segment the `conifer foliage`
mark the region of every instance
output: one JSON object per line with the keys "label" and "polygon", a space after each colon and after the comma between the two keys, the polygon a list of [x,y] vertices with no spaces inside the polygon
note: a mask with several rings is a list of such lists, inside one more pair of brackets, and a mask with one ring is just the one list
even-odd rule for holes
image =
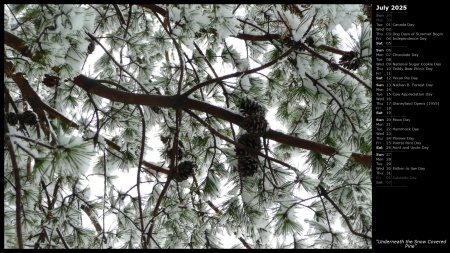
{"label": "conifer foliage", "polygon": [[7,248],[65,249],[244,248],[371,248],[372,224],[371,152],[372,32],[368,5],[253,4],[4,4],[4,243]]}

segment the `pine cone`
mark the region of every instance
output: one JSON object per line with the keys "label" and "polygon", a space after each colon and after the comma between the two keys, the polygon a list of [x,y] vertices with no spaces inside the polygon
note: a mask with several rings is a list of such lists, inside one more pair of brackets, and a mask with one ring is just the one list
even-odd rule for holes
{"label": "pine cone", "polygon": [[[251,148],[256,149],[261,149],[261,142],[259,137],[246,133],[239,137],[238,140],[239,143]],[[244,149],[236,147],[235,151],[237,157],[248,155],[252,154],[251,153]]]}
{"label": "pine cone", "polygon": [[361,58],[357,58],[359,59],[354,60],[350,63],[349,68],[351,70],[355,70],[359,68],[362,64],[363,63]]}
{"label": "pine cone", "polygon": [[244,117],[246,117],[250,115],[259,115],[263,117],[265,116],[265,108],[260,105],[256,102],[246,97],[241,100],[239,107],[240,112],[242,113]]}
{"label": "pine cone", "polygon": [[245,155],[247,156],[242,156],[238,158],[238,170],[239,174],[243,177],[252,176],[256,173],[259,166],[259,161],[257,157],[258,156],[250,155]]}
{"label": "pine cone", "polygon": [[341,57],[339,61],[340,65],[342,63],[349,62],[355,58],[356,56],[357,58],[357,53],[353,51],[349,51],[345,53],[344,53]]}
{"label": "pine cone", "polygon": [[268,123],[267,123],[266,119],[262,116],[254,115],[250,115],[245,118],[243,122],[243,128],[251,135],[258,136],[262,136],[267,130]]}
{"label": "pine cone", "polygon": [[8,112],[6,115],[6,120],[8,124],[12,125],[16,125],[18,123],[20,115],[13,112]]}
{"label": "pine cone", "polygon": [[350,70],[355,70],[359,68],[362,64],[362,60],[358,58],[358,53],[357,53],[353,51],[348,51],[350,52],[347,52],[340,58],[339,63],[340,64],[345,68],[349,69]]}
{"label": "pine cone", "polygon": [[313,38],[309,36],[309,37],[306,38],[304,43],[310,47],[314,47],[314,40]]}
{"label": "pine cone", "polygon": [[43,81],[44,82],[42,83],[48,87],[52,87],[56,86],[59,82],[59,78],[54,76],[51,76],[47,74],[44,74],[45,77]]}
{"label": "pine cone", "polygon": [[24,124],[26,125],[33,126],[37,124],[37,115],[32,111],[28,110],[24,112],[23,112],[21,116],[21,118]]}
{"label": "pine cone", "polygon": [[333,63],[329,64],[331,70],[333,71],[337,71],[339,68],[338,64],[331,62]]}
{"label": "pine cone", "polygon": [[[251,153],[244,149],[240,148],[236,148],[235,150],[238,161],[238,171],[240,175],[244,177],[251,176],[255,174],[259,166],[259,160],[257,155]],[[238,142],[251,148],[257,149],[261,149],[261,145],[260,138],[257,136],[247,133],[239,137]]]}
{"label": "pine cone", "polygon": [[179,164],[175,171],[174,179],[178,181],[179,182],[183,181],[187,179],[195,174],[194,168],[198,167],[191,161],[184,161],[180,163]]}
{"label": "pine cone", "polygon": [[95,49],[95,42],[94,40],[90,40],[90,42],[88,46],[88,51],[87,49],[88,54],[92,54]]}

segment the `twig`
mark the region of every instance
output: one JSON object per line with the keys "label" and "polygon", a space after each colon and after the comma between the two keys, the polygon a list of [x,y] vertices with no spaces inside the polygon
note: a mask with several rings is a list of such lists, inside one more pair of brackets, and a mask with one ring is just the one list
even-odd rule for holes
{"label": "twig", "polygon": [[364,238],[370,240],[372,240],[372,237],[368,236],[368,235],[357,232],[354,230],[348,218],[342,211],[328,195],[329,194],[322,194],[333,206],[341,215],[344,219],[351,232],[352,233],[356,235]]}
{"label": "twig", "polygon": [[252,249],[250,245],[241,237],[238,238],[247,249]]}
{"label": "twig", "polygon": [[[319,190],[318,191],[321,202],[324,209],[327,222],[329,228],[329,232],[331,235],[331,245],[330,249],[333,249],[334,237],[332,233],[332,229],[330,223],[330,222],[327,211],[325,204],[323,200],[322,196],[320,196],[323,188],[319,188]],[[321,187],[320,185],[319,187]]]}
{"label": "twig", "polygon": [[59,229],[60,228],[56,228],[57,233],[63,244],[65,248],[66,249],[70,249],[69,245],[68,245]]}

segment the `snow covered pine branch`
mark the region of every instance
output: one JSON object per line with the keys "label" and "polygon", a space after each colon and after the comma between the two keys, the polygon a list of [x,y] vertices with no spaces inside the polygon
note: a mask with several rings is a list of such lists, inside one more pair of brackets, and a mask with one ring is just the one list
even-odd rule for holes
{"label": "snow covered pine branch", "polygon": [[7,248],[371,248],[372,213],[371,152],[371,16],[366,5],[324,5],[302,4],[267,5],[107,4],[76,5],[62,4],[6,4],[4,10],[4,56],[5,176],[4,243]]}

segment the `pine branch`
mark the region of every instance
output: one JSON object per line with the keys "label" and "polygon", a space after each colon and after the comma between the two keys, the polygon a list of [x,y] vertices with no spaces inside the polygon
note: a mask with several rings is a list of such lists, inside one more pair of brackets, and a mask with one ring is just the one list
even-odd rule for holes
{"label": "pine branch", "polygon": [[[332,60],[327,59],[323,56],[311,49],[303,43],[301,42],[296,42],[296,44],[300,45],[303,49],[307,50],[310,54],[318,58],[323,61],[329,65],[331,65],[334,63],[330,61]],[[338,69],[339,69],[346,74],[350,76],[356,80],[361,84],[367,89],[371,92],[372,91],[372,87],[363,81],[357,76],[353,73],[346,69],[338,65],[337,64]]]}
{"label": "pine branch", "polygon": [[126,73],[132,79],[139,85],[143,92],[145,92],[146,94],[150,94],[149,93],[141,83],[139,80],[138,80],[130,73],[118,62],[115,59],[102,44],[100,41],[98,41],[96,37],[91,34],[87,32],[86,33],[90,38],[91,39],[101,46],[105,53],[107,54],[117,67]]}
{"label": "pine branch", "polygon": [[167,11],[160,7],[154,4],[136,4],[142,7],[146,8],[161,15],[165,17],[167,15]]}
{"label": "pine branch", "polygon": [[322,197],[320,196],[323,195],[327,195],[326,191],[324,189],[321,185],[319,185],[319,189],[318,191],[321,202],[324,209],[327,222],[328,228],[329,228],[329,232],[331,235],[331,244],[330,249],[333,249],[334,237],[332,233],[332,230],[326,207]]}
{"label": "pine branch", "polygon": [[160,214],[159,209],[162,202],[163,197],[164,198],[169,186],[171,181],[173,178],[171,174],[168,175],[167,180],[159,196],[153,212],[153,216],[151,220],[149,221],[150,225],[149,232],[148,230],[146,241],[144,247],[145,249],[149,243],[150,238],[152,238],[153,231],[154,227],[155,224],[154,219]]}
{"label": "pine branch", "polygon": [[[212,115],[219,118],[224,119],[242,127],[244,118],[241,116],[219,107],[211,105],[207,103],[191,99],[185,98],[182,96],[167,96],[151,95],[128,93],[109,88],[103,85],[99,82],[93,79],[80,75],[74,79],[74,83],[87,91],[106,98],[119,102],[130,104],[137,104],[153,106],[169,107],[173,108],[190,109],[198,110]],[[296,147],[306,149],[326,155],[330,156],[335,154],[336,150],[334,148],[321,144],[287,135],[270,129],[264,136],[275,141]],[[352,160],[351,160],[367,166],[371,166],[371,156],[364,155],[355,156]]]}
{"label": "pine branch", "polygon": [[193,43],[196,49],[207,64],[209,68],[210,68],[213,73],[216,79],[217,78],[219,77],[216,72],[212,65],[204,54],[201,49],[197,44],[195,41],[194,43]]}
{"label": "pine branch", "polygon": [[65,248],[66,249],[70,249],[69,245],[68,245],[59,229],[60,228],[56,228],[57,233],[63,244]]}
{"label": "pine branch", "polygon": [[25,41],[24,41],[18,37],[4,30],[4,45],[8,45],[10,47],[14,49],[24,56],[28,57],[29,58],[35,62],[39,62],[36,56],[32,54],[31,50],[25,45]]}
{"label": "pine branch", "polygon": [[48,139],[50,136],[50,132],[48,128],[48,122],[45,114],[43,109],[39,105],[40,98],[38,94],[34,90],[29,87],[31,87],[27,79],[24,78],[22,73],[14,73],[12,64],[4,59],[4,70],[5,74],[13,80],[17,85],[21,91],[22,94],[27,101],[31,106],[38,116],[40,125]]}
{"label": "pine branch", "polygon": [[132,14],[132,4],[129,4],[129,9],[128,18],[126,24],[125,32],[124,33],[124,37],[122,38],[126,38],[126,36],[128,33],[129,27],[130,29],[130,25]]}
{"label": "pine branch", "polygon": [[[139,158],[137,173],[136,177],[137,190],[138,198],[139,214],[139,218],[141,227],[142,235],[141,234],[142,241],[145,241],[144,228],[144,218],[142,206],[142,201],[141,203],[142,198],[140,184],[141,184],[140,179],[140,175],[141,171],[140,169],[143,163],[144,150],[145,146],[145,139],[146,127],[144,115],[143,111],[140,105],[137,105],[137,107],[141,116],[142,131],[141,144]],[[144,243],[144,248],[146,248],[146,246]]]}
{"label": "pine branch", "polygon": [[224,76],[221,77],[208,80],[199,84],[198,84],[183,94],[184,97],[187,97],[192,93],[200,88],[210,84],[222,81],[233,77],[237,77],[249,74],[254,73],[267,68],[273,65],[287,56],[296,49],[298,48],[298,46],[294,46],[285,52],[279,57],[259,67],[252,69],[244,71],[235,72],[235,73]]}
{"label": "pine branch", "polygon": [[178,83],[177,95],[180,95],[181,93],[181,89],[182,83],[184,76],[184,72],[185,66],[181,52],[181,47],[180,45],[172,35],[172,31],[169,23],[166,28],[163,22],[158,15],[156,15],[155,11],[153,11],[158,20],[159,21],[166,32],[170,37],[171,38],[174,45],[178,54],[179,62],[180,60],[180,75]]}
{"label": "pine branch", "polygon": [[103,229],[98,221],[92,213],[91,208],[83,204],[80,207],[86,214],[89,218],[94,226],[97,232],[98,233],[102,232]]}
{"label": "pine branch", "polygon": [[338,105],[343,111],[344,115],[347,117],[348,121],[352,127],[352,129],[354,133],[358,133],[358,131],[354,125],[350,117],[345,109],[342,105],[332,93],[327,89],[316,79],[307,73],[305,73],[305,76],[309,78],[313,83],[314,84],[322,88],[325,92],[329,94],[332,98]]}
{"label": "pine branch", "polygon": [[248,249],[252,249],[250,245],[241,237],[238,238],[244,246]]}
{"label": "pine branch", "polygon": [[[22,208],[22,195],[21,193],[22,189],[21,185],[19,168],[17,162],[15,152],[9,136],[9,129],[5,119],[4,121],[4,132],[5,132],[4,136],[5,144],[7,145],[13,169],[15,180],[14,186],[16,197],[15,195],[16,221],[16,229],[17,241],[19,249],[23,249],[24,245],[22,231],[21,206]],[[5,111],[4,113],[4,118],[6,118]]]}
{"label": "pine branch", "polygon": [[212,134],[217,136],[226,141],[240,148],[242,148],[254,154],[256,154],[265,158],[271,161],[273,161],[287,167],[288,168],[295,169],[295,168],[288,164],[277,159],[267,156],[256,149],[250,148],[238,142],[234,141],[217,131],[203,120],[195,114],[188,110],[185,110],[187,113],[198,121],[204,126],[209,129]]}
{"label": "pine branch", "polygon": [[125,20],[121,11],[118,5],[119,4],[113,4],[113,6],[115,10],[121,24],[125,26],[126,24]]}
{"label": "pine branch", "polygon": [[280,38],[280,35],[278,34],[271,34],[261,35],[257,35],[243,34],[241,33],[234,36],[230,36],[233,37],[243,40],[256,41],[266,41],[275,40]]}
{"label": "pine branch", "polygon": [[354,230],[348,218],[337,205],[328,195],[325,189],[320,185],[319,184],[320,193],[321,191],[321,196],[324,196],[333,206],[339,213],[344,219],[347,225],[351,232],[352,233],[356,235],[364,238],[370,240],[372,240],[372,237],[368,236],[368,235],[357,232]]}
{"label": "pine branch", "polygon": [[[189,91],[181,96],[166,96],[138,94],[122,92],[105,86],[98,81],[87,77],[83,75],[79,75],[73,79],[75,84],[89,92],[114,101],[130,104],[136,104],[154,106],[188,109],[198,110],[229,121],[240,126],[242,125],[243,117],[221,108],[199,101],[186,98],[189,94]],[[309,150],[315,152],[330,156],[337,152],[334,148],[321,144],[287,135],[277,131],[269,130],[264,136],[275,141],[288,145]],[[199,84],[190,90],[192,92],[197,89],[206,85],[233,77],[236,77],[245,74],[253,73],[265,68],[268,64],[273,64],[278,60],[284,58],[281,57],[257,68],[242,72],[236,72],[236,73],[209,80]],[[367,166],[371,166],[371,156],[354,153],[353,152],[349,160]],[[282,55],[287,55],[296,47],[293,47]],[[7,45],[14,48],[13,45]]]}

